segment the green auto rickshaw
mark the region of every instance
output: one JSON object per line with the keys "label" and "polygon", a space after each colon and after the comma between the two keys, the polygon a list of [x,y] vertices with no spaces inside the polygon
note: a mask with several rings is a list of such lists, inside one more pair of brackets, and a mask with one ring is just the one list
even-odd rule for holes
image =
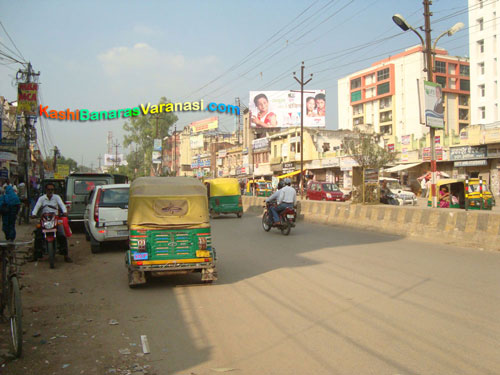
{"label": "green auto rickshaw", "polygon": [[207,190],[209,206],[209,210],[212,217],[222,214],[236,214],[238,218],[241,218],[243,210],[240,186],[239,181],[234,178],[216,178],[214,179],[206,180],[205,183]]}
{"label": "green auto rickshaw", "polygon": [[[436,182],[436,192],[438,195],[438,207],[443,208],[465,208],[477,210],[491,210],[495,204],[495,200],[487,184],[484,183],[480,184],[480,178],[472,178],[468,180],[462,179],[441,179]],[[432,199],[429,195],[428,206],[432,207]]]}
{"label": "green auto rickshaw", "polygon": [[128,215],[129,239],[129,249],[126,253],[125,261],[129,277],[129,286],[134,287],[146,283],[146,275],[157,276],[195,272],[200,272],[202,282],[210,283],[218,278],[215,266],[215,250],[212,245],[210,222],[206,188],[199,180],[188,177],[142,177],[134,180],[130,185]]}
{"label": "green auto rickshaw", "polygon": [[251,195],[266,197],[270,196],[273,192],[272,188],[272,184],[270,181],[262,180],[249,180],[246,185],[246,190],[245,195],[253,196]]}

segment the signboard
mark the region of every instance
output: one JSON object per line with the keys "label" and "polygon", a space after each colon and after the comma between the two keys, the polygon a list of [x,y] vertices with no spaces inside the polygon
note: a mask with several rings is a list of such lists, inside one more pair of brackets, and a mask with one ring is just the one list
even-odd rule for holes
{"label": "signboard", "polygon": [[378,183],[378,170],[376,169],[365,169],[364,172],[364,183]]}
{"label": "signboard", "polygon": [[468,131],[462,131],[460,134],[460,139],[463,140],[467,140],[468,138]]}
{"label": "signboard", "polygon": [[481,146],[466,146],[454,147],[450,148],[450,160],[453,161],[458,160],[462,160],[479,159],[486,158],[487,154],[487,148],[486,144]]}
{"label": "signboard", "polygon": [[203,148],[204,146],[204,138],[203,134],[198,134],[200,135],[192,136],[190,138],[190,148],[192,149]]}
{"label": "signboard", "polygon": [[435,144],[440,144],[440,136],[435,136]]}
{"label": "signboard", "polygon": [[284,169],[282,170],[289,169],[294,169],[294,164],[293,162],[289,162],[287,163],[283,163],[282,168]]}
{"label": "signboard", "polygon": [[409,157],[408,153],[408,149],[406,148],[402,148],[401,157],[401,161],[404,162],[408,162]]}
{"label": "signboard", "polygon": [[153,151],[152,154],[152,160],[153,164],[161,164],[162,161],[161,156],[161,152],[159,151]]}
{"label": "signboard", "polygon": [[[423,147],[422,160],[425,161],[431,161],[432,157],[431,152],[431,148],[429,147],[425,147],[424,149]],[[435,153],[437,162],[438,161],[442,161],[443,159],[443,148],[441,147],[435,147]]]}
{"label": "signboard", "polygon": [[220,158],[221,157],[222,158],[227,156],[227,152],[224,148],[224,150],[220,150],[218,153]]}
{"label": "signboard", "polygon": [[218,127],[218,117],[217,116],[209,118],[202,120],[190,123],[192,133],[196,133],[208,131],[217,129]]}
{"label": "signboard", "polygon": [[261,149],[267,149],[269,146],[269,139],[267,138],[260,138],[252,141],[252,147],[254,150]]}
{"label": "signboard", "polygon": [[69,169],[70,169],[68,164],[57,164],[56,167],[56,171],[54,174],[54,178],[57,179],[63,179],[69,175]]}
{"label": "signboard", "polygon": [[16,139],[1,139],[0,142],[0,146],[16,146]]}
{"label": "signboard", "polygon": [[441,85],[433,82],[424,81],[424,92],[425,114],[425,125],[430,127],[442,129],[444,128],[444,109],[442,99],[442,90]]}
{"label": "signboard", "polygon": [[353,158],[349,157],[345,157],[340,159],[340,167],[342,171],[351,171],[354,166],[359,166],[359,164]]}
{"label": "signboard", "polygon": [[24,115],[33,116],[37,116],[37,99],[38,83],[18,83],[18,96],[17,113],[19,114],[23,113]]}
{"label": "signboard", "polygon": [[410,137],[412,136],[408,135],[403,135],[401,138],[401,144],[404,145],[409,145],[410,143]]}
{"label": "signboard", "polygon": [[119,155],[113,154],[104,154],[104,166],[108,166],[123,165],[124,157],[123,159],[123,154],[117,154]]}
{"label": "signboard", "polygon": [[322,159],[321,163],[322,167],[327,168],[335,167],[339,167],[340,165],[340,161],[338,157],[333,157],[335,158],[330,158]]}
{"label": "signboard", "polygon": [[162,149],[162,140],[160,139],[154,139],[154,143],[153,150],[156,151],[161,151]]}
{"label": "signboard", "polygon": [[0,178],[4,179],[8,179],[9,177],[9,171],[6,169],[1,169],[0,172]]}
{"label": "signboard", "polygon": [[0,161],[13,161],[17,162],[18,161],[16,153],[0,151]]}
{"label": "signboard", "polygon": [[487,160],[485,159],[481,159],[483,160],[476,160],[462,161],[458,161],[454,162],[454,166],[457,167],[467,167],[482,166],[486,166],[487,164]]}
{"label": "signboard", "polygon": [[[300,126],[301,102],[300,92],[288,91],[251,91],[249,94],[249,107],[251,114],[251,127],[256,128],[274,128],[295,127]],[[302,109],[304,122],[304,127],[325,127],[326,90],[307,90],[308,92],[304,94],[304,108]]]}
{"label": "signboard", "polygon": [[441,161],[443,160],[443,148],[441,147],[435,147],[435,152],[436,160]]}
{"label": "signboard", "polygon": [[388,144],[387,147],[389,152],[394,152],[395,148],[395,145],[393,144]]}

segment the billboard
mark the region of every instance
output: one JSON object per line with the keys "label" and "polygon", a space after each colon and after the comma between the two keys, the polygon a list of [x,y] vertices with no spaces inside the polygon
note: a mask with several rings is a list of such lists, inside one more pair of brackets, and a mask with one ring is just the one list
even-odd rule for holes
{"label": "billboard", "polygon": [[162,140],[160,139],[154,139],[154,143],[153,148],[154,151],[162,151]]}
{"label": "billboard", "polygon": [[192,133],[197,133],[207,131],[214,130],[218,128],[218,117],[216,116],[214,117],[208,118],[206,119],[193,122],[190,124],[192,131]]}
{"label": "billboard", "polygon": [[18,97],[17,114],[25,113],[23,115],[36,116],[37,112],[37,97],[38,83],[18,83]]}
{"label": "billboard", "polygon": [[61,164],[57,163],[56,168],[56,173],[54,173],[54,178],[59,179],[63,179],[69,175],[70,169],[68,164]]}
{"label": "billboard", "polygon": [[155,164],[161,164],[162,162],[162,156],[160,151],[153,151],[152,154],[152,163]]}
{"label": "billboard", "polygon": [[118,155],[112,154],[104,154],[104,166],[111,166],[120,165],[124,165],[123,163],[124,161],[123,154],[116,154]]}
{"label": "billboard", "polygon": [[203,148],[204,146],[204,138],[203,134],[198,134],[200,135],[192,136],[190,138],[190,148],[193,149]]}
{"label": "billboard", "polygon": [[[300,126],[301,108],[301,96],[299,92],[289,90],[287,91],[250,91],[249,98],[249,108],[251,112],[251,126],[255,128],[283,128]],[[326,96],[325,90],[308,90],[304,92],[304,106],[303,110],[305,127],[326,127],[325,118]]]}
{"label": "billboard", "polygon": [[424,92],[425,114],[425,125],[430,127],[442,129],[444,128],[444,110],[442,98],[442,90],[441,85],[433,82],[424,81]]}

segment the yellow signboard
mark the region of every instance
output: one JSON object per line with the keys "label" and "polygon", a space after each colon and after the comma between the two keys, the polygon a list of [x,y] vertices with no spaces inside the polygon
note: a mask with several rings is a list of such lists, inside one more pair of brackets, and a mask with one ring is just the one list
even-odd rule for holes
{"label": "yellow signboard", "polygon": [[65,164],[57,164],[57,170],[54,174],[54,179],[63,179],[69,175],[69,165]]}
{"label": "yellow signboard", "polygon": [[17,113],[19,114],[23,113],[26,115],[35,116],[37,112],[37,97],[38,83],[18,83],[18,98]]}
{"label": "yellow signboard", "polygon": [[210,118],[194,122],[193,121],[190,125],[193,133],[203,132],[206,131],[213,130],[218,128],[218,117],[212,117]]}

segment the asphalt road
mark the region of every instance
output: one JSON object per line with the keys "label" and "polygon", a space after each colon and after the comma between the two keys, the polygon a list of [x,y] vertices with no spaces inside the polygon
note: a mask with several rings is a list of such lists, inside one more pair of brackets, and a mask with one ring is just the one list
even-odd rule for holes
{"label": "asphalt road", "polygon": [[[52,302],[60,306],[58,315],[68,315],[73,322],[73,335],[95,331],[94,345],[81,343],[62,352],[54,352],[50,363],[58,363],[58,374],[78,374],[96,360],[102,364],[94,373],[104,373],[108,367],[117,367],[120,356],[117,352],[131,341],[140,344],[139,335],[147,335],[152,353],[143,358],[151,366],[149,374],[213,374],[229,371],[240,374],[498,374],[500,367],[500,254],[472,249],[422,243],[395,236],[299,222],[288,237],[273,229],[268,234],[262,230],[259,217],[247,215],[241,219],[226,217],[213,220],[213,241],[217,249],[219,280],[212,285],[202,285],[198,274],[157,278],[144,288],[128,289],[122,249],[111,249],[93,256],[81,233],[72,238],[75,264],[58,264],[57,270],[49,270],[48,265],[39,261],[38,270],[31,264],[25,281],[46,280],[48,286],[59,279],[60,285],[44,291],[44,307]],[[34,307],[37,295],[27,295],[26,310]],[[12,368],[21,369],[32,353],[27,349],[24,359]],[[32,323],[36,313],[26,311],[27,324]],[[71,363],[73,372],[59,366],[63,363]],[[108,325],[109,318],[120,322],[116,327]],[[75,287],[81,294],[67,293],[69,287]],[[34,344],[29,330],[27,347]],[[59,332],[65,326],[59,321]]]}

